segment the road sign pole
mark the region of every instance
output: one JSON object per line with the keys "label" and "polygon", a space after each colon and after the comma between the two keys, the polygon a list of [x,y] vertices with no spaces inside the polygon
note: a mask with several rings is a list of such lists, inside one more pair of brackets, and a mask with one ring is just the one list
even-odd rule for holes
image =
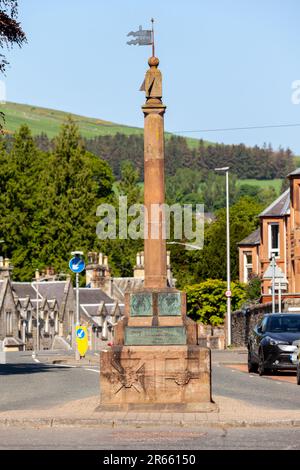
{"label": "road sign pole", "polygon": [[278,313],[281,313],[281,300],[282,302],[281,295],[281,281],[279,278],[278,283],[278,300],[279,306]]}
{"label": "road sign pole", "polygon": [[[79,327],[80,325],[80,320],[79,307],[80,309],[79,302],[79,273],[76,273],[76,327]],[[76,341],[75,356],[76,360],[79,361],[80,359],[80,355],[78,349],[78,345]],[[76,331],[76,328],[75,329]]]}
{"label": "road sign pole", "polygon": [[78,346],[77,339],[77,331],[80,326],[80,310],[79,287],[79,274],[85,270],[85,264],[82,258],[84,252],[75,251],[77,252],[72,252],[73,258],[70,260],[69,265],[70,270],[76,275],[76,290],[75,288],[76,294],[76,325],[75,329],[76,333],[75,358],[79,361],[81,357]]}
{"label": "road sign pole", "polygon": [[272,314],[275,314],[275,274],[276,266],[275,255],[273,252],[272,257]]}

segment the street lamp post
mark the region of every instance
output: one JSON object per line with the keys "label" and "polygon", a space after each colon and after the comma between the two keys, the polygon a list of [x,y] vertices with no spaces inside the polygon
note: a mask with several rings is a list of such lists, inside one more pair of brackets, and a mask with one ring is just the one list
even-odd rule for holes
{"label": "street lamp post", "polygon": [[230,222],[229,199],[229,173],[230,167],[224,167],[222,168],[215,168],[215,171],[220,172],[225,172],[226,178],[226,223],[227,245],[226,253],[227,263],[227,291],[226,296],[227,294],[227,347],[231,345],[231,283],[230,260]]}

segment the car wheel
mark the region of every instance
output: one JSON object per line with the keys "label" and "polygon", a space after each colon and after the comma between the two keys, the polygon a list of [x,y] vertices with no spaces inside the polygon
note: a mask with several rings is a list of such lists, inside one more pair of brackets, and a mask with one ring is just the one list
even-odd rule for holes
{"label": "car wheel", "polygon": [[252,360],[252,355],[250,349],[248,349],[248,372],[251,373],[256,373],[258,368],[258,365],[253,363]]}
{"label": "car wheel", "polygon": [[300,385],[300,363],[298,363],[297,368],[297,385]]}
{"label": "car wheel", "polygon": [[264,357],[262,349],[261,351],[260,349],[259,356],[258,372],[260,376],[266,375],[269,371],[265,366],[264,363]]}

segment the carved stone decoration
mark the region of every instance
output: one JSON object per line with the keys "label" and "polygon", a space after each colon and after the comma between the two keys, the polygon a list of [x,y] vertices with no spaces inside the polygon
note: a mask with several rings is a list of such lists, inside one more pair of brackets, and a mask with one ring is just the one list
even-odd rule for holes
{"label": "carved stone decoration", "polygon": [[137,392],[141,393],[143,390],[143,383],[142,379],[145,373],[145,364],[140,365],[140,364],[136,367],[133,366],[123,367],[118,363],[116,361],[112,361],[112,366],[118,373],[113,372],[112,382],[115,386],[114,393],[115,394],[119,393],[123,388],[127,389],[134,388]]}
{"label": "carved stone decoration", "polygon": [[174,378],[176,384],[182,387],[188,385],[188,384],[192,378],[192,375],[190,371],[188,370],[184,370],[186,371],[180,372],[175,376],[175,380]]}

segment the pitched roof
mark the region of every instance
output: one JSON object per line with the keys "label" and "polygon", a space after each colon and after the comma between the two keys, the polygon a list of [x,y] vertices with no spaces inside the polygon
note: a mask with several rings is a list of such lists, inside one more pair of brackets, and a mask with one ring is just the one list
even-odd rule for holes
{"label": "pitched roof", "polygon": [[300,168],[298,168],[292,172],[288,175],[288,177],[295,176],[296,176],[300,175]]}
{"label": "pitched roof", "polygon": [[[39,299],[42,300],[47,299],[49,304],[49,301],[56,300],[59,308],[60,308],[65,296],[65,291],[68,281],[55,281],[51,282],[42,282],[38,283]],[[33,306],[37,297],[36,282],[29,283],[23,282],[13,282],[12,284],[14,292],[23,307],[25,305],[24,301],[29,297]]]}
{"label": "pitched roof", "polygon": [[[52,300],[56,299],[60,308],[61,305],[65,297],[66,292],[65,291],[68,281],[55,281],[51,282],[43,282],[39,283],[38,287],[40,295],[44,298],[47,298],[48,300]],[[36,283],[33,283],[34,287],[36,286]]]}
{"label": "pitched roof", "polygon": [[[79,291],[79,303],[83,305],[98,305],[102,303],[102,302],[106,303],[110,303],[109,304],[114,302],[114,300],[106,294],[101,289],[97,288],[80,288]],[[74,291],[75,293],[75,288]]]}
{"label": "pitched roof", "polygon": [[290,189],[288,189],[278,198],[260,214],[260,217],[278,217],[291,214],[290,213]]}
{"label": "pitched roof", "polygon": [[12,284],[13,290],[18,298],[19,299],[26,299],[27,296],[31,299],[36,298],[36,292],[31,283],[22,282],[22,283],[17,282],[13,282]]}
{"label": "pitched roof", "polygon": [[246,245],[244,246],[251,245],[259,245],[261,240],[260,239],[260,228],[259,228],[253,232],[240,242],[239,241],[238,246],[239,246]]}

